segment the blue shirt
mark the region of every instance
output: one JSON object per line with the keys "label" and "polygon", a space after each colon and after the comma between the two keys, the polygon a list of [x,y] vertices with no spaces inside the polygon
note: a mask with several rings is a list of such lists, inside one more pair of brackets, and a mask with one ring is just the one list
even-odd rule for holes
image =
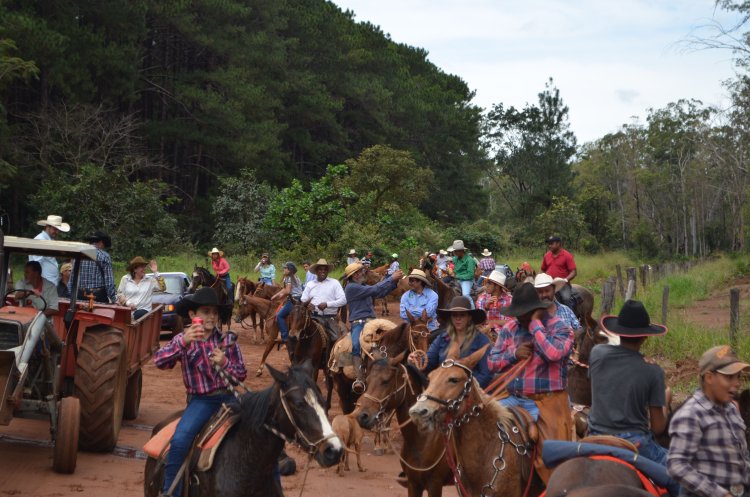
{"label": "blue shirt", "polygon": [[[57,286],[60,277],[58,269],[58,263],[55,257],[47,256],[30,255],[28,258],[29,261],[37,261],[40,263],[42,270],[42,277]],[[38,240],[53,240],[46,231],[42,231],[33,239]]]}
{"label": "blue shirt", "polygon": [[555,299],[555,303],[557,307],[557,311],[556,313],[557,317],[561,319],[561,321],[570,327],[570,329],[575,330],[579,329],[581,326],[575,314],[570,307],[560,303]]}
{"label": "blue shirt", "polygon": [[376,317],[373,304],[373,298],[383,298],[396,288],[397,282],[391,278],[387,278],[374,285],[366,285],[350,281],[345,288],[346,301],[349,309],[349,321]]}
{"label": "blue shirt", "polygon": [[429,330],[436,330],[439,326],[436,312],[438,305],[438,294],[429,288],[424,288],[421,295],[411,290],[407,292],[402,296],[400,304],[400,315],[403,319],[408,321],[407,310],[415,318],[419,319],[425,310],[430,320],[427,325]]}
{"label": "blue shirt", "polygon": [[[427,373],[440,366],[446,358],[451,341],[447,331],[439,335],[432,343],[427,353],[428,359],[427,365],[425,371]],[[485,388],[490,382],[493,376],[490,372],[487,363],[487,359],[490,348],[488,347],[484,355],[474,368],[472,372],[482,388]],[[461,354],[461,357],[465,357],[478,350],[485,345],[490,343],[488,338],[482,333],[477,331],[473,340],[468,350]]]}
{"label": "blue shirt", "polygon": [[387,272],[387,276],[391,275],[395,272],[400,269],[400,265],[398,261],[393,261],[389,267],[389,268]]}

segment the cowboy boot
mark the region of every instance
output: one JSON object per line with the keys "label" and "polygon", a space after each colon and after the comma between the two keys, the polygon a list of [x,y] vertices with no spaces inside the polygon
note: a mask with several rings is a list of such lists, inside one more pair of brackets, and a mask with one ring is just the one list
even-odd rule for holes
{"label": "cowboy boot", "polygon": [[356,377],[355,381],[352,385],[352,391],[356,394],[363,394],[366,388],[364,370],[361,357],[357,355],[352,355],[352,363],[355,371]]}

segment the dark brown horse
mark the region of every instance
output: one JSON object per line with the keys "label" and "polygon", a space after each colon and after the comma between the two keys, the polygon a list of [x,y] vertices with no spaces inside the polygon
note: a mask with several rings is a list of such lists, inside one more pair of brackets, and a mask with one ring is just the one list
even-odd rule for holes
{"label": "dark brown horse", "polygon": [[[264,391],[246,393],[239,400],[238,407],[240,420],[233,426],[216,452],[211,469],[204,472],[195,472],[190,479],[190,495],[214,496],[263,497],[283,495],[281,487],[272,475],[277,465],[277,461],[286,441],[296,442],[312,455],[321,466],[327,467],[339,462],[343,451],[342,443],[334,433],[328,419],[322,412],[320,392],[316,384],[311,381],[312,367],[309,363],[291,367],[286,374],[268,367],[275,383]],[[144,473],[144,496],[149,497],[160,495],[163,478],[163,467],[154,458],[148,458]],[[155,433],[167,422],[163,422],[153,429]]]}
{"label": "dark brown horse", "polygon": [[520,497],[528,490],[531,495],[539,495],[544,486],[536,473],[532,472],[534,437],[529,435],[523,422],[515,414],[486,395],[473,377],[472,369],[483,358],[486,346],[463,359],[455,359],[457,346],[448,352],[449,359],[430,373],[428,387],[409,410],[410,417],[421,431],[444,433],[446,457],[461,495],[493,497]]}
{"label": "dark brown horse", "polygon": [[[637,496],[645,494],[635,492],[623,491],[622,487],[643,492],[647,495],[652,495],[645,491],[640,479],[636,472],[628,466],[615,461],[594,459],[583,457],[578,457],[564,462],[555,468],[548,483],[545,496],[550,497],[566,497],[572,495],[592,495],[608,497],[615,497],[632,495]],[[610,487],[617,484],[615,488]]]}
{"label": "dark brown horse", "polygon": [[[193,270],[191,282],[186,292],[193,293],[200,287],[211,287],[215,292],[220,306],[232,306],[232,298],[227,289],[224,280],[216,277],[210,273],[207,269],[196,265]],[[225,324],[228,329],[230,325],[231,313],[227,311],[226,318],[220,323],[222,328]]]}

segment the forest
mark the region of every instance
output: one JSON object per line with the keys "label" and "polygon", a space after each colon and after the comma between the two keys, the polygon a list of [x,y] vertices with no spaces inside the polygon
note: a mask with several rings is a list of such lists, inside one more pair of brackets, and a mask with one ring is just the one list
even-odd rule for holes
{"label": "forest", "polygon": [[[498,102],[486,110],[472,103],[474,94],[460,75],[448,74],[431,62],[426,50],[394,41],[379,28],[324,0],[119,0],[50,2],[39,0],[4,0],[0,5],[0,226],[8,234],[32,236],[38,232],[35,220],[57,213],[73,226],[69,239],[81,239],[96,228],[108,231],[116,242],[111,252],[120,259],[221,245],[235,254],[279,250],[304,258],[320,253],[342,256],[350,246],[384,253],[435,250],[460,237],[473,249],[498,251],[541,244],[545,234],[559,233],[573,249],[590,252],[623,248],[644,257],[691,257],[746,249],[748,177],[750,158],[750,81],[746,74],[750,46],[740,24],[734,44],[719,48],[733,51],[739,74],[725,85],[732,105],[723,110],[677,95],[674,102],[591,143],[579,144],[568,123],[568,109],[552,78],[540,82],[538,100],[517,108]],[[718,0],[718,7],[750,15],[747,3]]]}

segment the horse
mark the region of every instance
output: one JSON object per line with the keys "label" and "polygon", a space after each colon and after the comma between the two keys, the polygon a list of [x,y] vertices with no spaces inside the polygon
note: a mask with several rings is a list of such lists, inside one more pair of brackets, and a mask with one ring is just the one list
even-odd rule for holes
{"label": "horse", "polygon": [[[266,342],[266,324],[271,326],[271,322],[275,323],[277,304],[269,299],[245,295],[239,302],[237,311],[234,317],[234,321],[240,323],[244,328],[244,321],[248,316],[252,317],[254,334],[254,342],[258,344],[258,328],[260,331],[260,342]],[[279,330],[275,327],[268,330],[268,336],[275,340]],[[258,318],[258,324],[255,323]]]}
{"label": "horse", "polygon": [[[195,265],[193,270],[191,282],[186,293],[194,293],[200,286],[212,288],[215,292],[220,306],[232,306],[232,298],[227,289],[224,280],[216,277],[209,272],[206,268]],[[229,329],[230,323],[231,315],[227,314],[226,318],[221,321],[221,326],[226,325]]]}
{"label": "horse", "polygon": [[448,464],[451,469],[459,495],[470,495],[519,497],[530,491],[530,495],[539,495],[543,489],[543,483],[533,469],[535,435],[534,428],[527,430],[527,426],[533,426],[522,410],[511,410],[502,406],[492,398],[486,395],[473,377],[472,369],[482,358],[487,346],[461,359],[456,359],[457,347],[449,349],[448,359],[429,374],[429,387],[417,397],[417,402],[408,410],[411,419],[422,432],[435,432],[442,433]]}
{"label": "horse", "polygon": [[402,468],[406,476],[409,497],[421,497],[426,489],[429,497],[441,497],[442,487],[451,483],[451,471],[444,457],[445,451],[444,443],[438,432],[422,433],[410,421],[409,410],[427,385],[427,379],[413,365],[403,363],[408,349],[404,348],[398,355],[380,358],[371,363],[368,369],[366,390],[359,399],[355,415],[358,423],[365,429],[372,429],[381,423],[389,411],[394,411],[403,437],[403,443],[399,456]]}
{"label": "horse", "polygon": [[595,459],[584,457],[577,457],[566,461],[555,468],[548,482],[545,495],[549,497],[562,497],[577,496],[581,497],[591,495],[610,497],[648,496],[653,494],[646,492],[638,475],[631,467],[619,462],[605,459]]}
{"label": "horse", "polygon": [[[215,454],[211,468],[204,472],[192,472],[190,486],[198,485],[197,493],[204,496],[235,496],[250,497],[283,496],[281,486],[272,476],[285,442],[297,444],[323,467],[329,467],[339,462],[343,452],[343,445],[334,433],[321,405],[321,394],[316,384],[311,380],[312,366],[309,362],[294,366],[284,373],[267,366],[275,382],[272,386],[260,392],[249,392],[241,395],[238,404],[230,406],[241,418],[229,431]],[[157,497],[161,491],[163,479],[163,464],[150,456],[145,464],[144,497]],[[169,421],[163,421],[154,428],[152,435],[159,431]],[[175,419],[174,414],[169,420]]]}

